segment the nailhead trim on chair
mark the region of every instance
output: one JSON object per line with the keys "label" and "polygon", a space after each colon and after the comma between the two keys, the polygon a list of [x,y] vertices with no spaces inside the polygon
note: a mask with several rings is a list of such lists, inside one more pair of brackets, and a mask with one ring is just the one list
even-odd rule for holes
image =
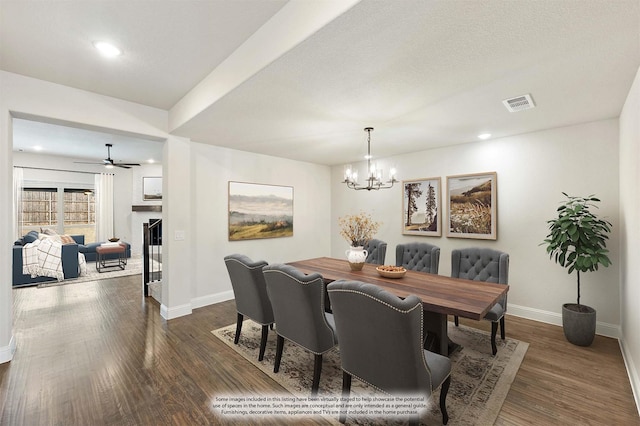
{"label": "nailhead trim on chair", "polygon": [[231,258],[224,260],[227,261],[232,261],[240,264],[248,268],[253,270],[256,269],[262,269],[265,265],[254,266],[250,266],[245,263],[242,262],[237,259]]}
{"label": "nailhead trim on chair", "polygon": [[[278,273],[289,276],[295,281],[302,285],[306,285],[311,284],[319,280],[324,284],[324,280],[321,276],[312,280],[305,282],[301,281],[289,274],[283,271],[275,270],[268,270],[263,273]],[[291,342],[306,349],[308,351],[316,355],[321,355],[327,352],[334,347],[330,348],[326,351],[318,353],[308,348],[301,344],[292,341],[284,336],[282,337]],[[325,306],[324,303],[324,296],[321,299],[321,309],[323,313]],[[331,328],[324,317],[323,318],[326,326],[330,329]],[[332,329],[332,333],[334,334],[334,342],[335,340],[335,333]],[[277,332],[277,322],[276,324],[276,334]]]}
{"label": "nailhead trim on chair", "polygon": [[[403,314],[407,314],[413,312],[416,308],[420,308],[420,336],[424,336],[423,321],[423,312],[421,303],[416,304],[415,306],[410,309],[406,310],[402,310],[397,308],[378,298],[374,297],[369,294],[355,290],[337,289],[329,290],[329,292],[336,292],[353,293],[363,295],[392,309]],[[430,387],[433,392],[432,376],[431,372],[423,352],[422,354],[422,360],[426,369],[429,373],[429,377]],[[422,348],[422,339],[421,337],[419,346]],[[357,376],[354,376],[366,383],[370,384]],[[370,385],[379,390],[381,390],[373,385]],[[353,376],[353,374],[349,373]]]}

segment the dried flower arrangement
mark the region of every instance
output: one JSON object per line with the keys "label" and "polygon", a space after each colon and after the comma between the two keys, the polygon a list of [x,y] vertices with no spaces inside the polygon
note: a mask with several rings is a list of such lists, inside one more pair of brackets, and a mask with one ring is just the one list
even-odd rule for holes
{"label": "dried flower arrangement", "polygon": [[371,240],[381,225],[381,222],[375,222],[368,214],[361,212],[362,213],[351,215],[347,215],[339,218],[340,234],[350,243],[352,247],[364,246],[367,242]]}

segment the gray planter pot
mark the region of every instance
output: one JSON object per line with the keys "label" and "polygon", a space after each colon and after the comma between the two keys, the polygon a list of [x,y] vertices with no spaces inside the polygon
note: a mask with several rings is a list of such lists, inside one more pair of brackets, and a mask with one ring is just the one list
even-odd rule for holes
{"label": "gray planter pot", "polygon": [[578,305],[573,303],[568,303],[563,305],[562,312],[563,328],[566,339],[571,343],[580,346],[587,346],[591,345],[595,337],[596,323],[596,310],[586,305],[580,305],[581,310],[577,309]]}

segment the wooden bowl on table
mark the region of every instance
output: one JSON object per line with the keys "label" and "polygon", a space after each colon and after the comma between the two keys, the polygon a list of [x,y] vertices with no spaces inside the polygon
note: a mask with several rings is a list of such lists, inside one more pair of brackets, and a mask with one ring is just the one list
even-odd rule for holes
{"label": "wooden bowl on table", "polygon": [[403,267],[399,266],[385,265],[380,266],[376,267],[377,272],[383,277],[388,278],[402,278],[405,274],[407,270]]}

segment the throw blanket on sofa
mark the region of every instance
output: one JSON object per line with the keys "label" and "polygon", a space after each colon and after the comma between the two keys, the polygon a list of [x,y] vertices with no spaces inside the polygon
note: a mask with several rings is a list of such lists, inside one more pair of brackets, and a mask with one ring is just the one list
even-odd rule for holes
{"label": "throw blanket on sofa", "polygon": [[83,253],[78,253],[79,274],[79,276],[86,276],[87,274],[87,266],[85,257]]}
{"label": "throw blanket on sofa", "polygon": [[55,278],[59,281],[64,281],[64,275],[62,265],[62,243],[51,239],[42,239],[26,244],[23,248],[23,274],[27,274],[32,277],[43,276]]}

